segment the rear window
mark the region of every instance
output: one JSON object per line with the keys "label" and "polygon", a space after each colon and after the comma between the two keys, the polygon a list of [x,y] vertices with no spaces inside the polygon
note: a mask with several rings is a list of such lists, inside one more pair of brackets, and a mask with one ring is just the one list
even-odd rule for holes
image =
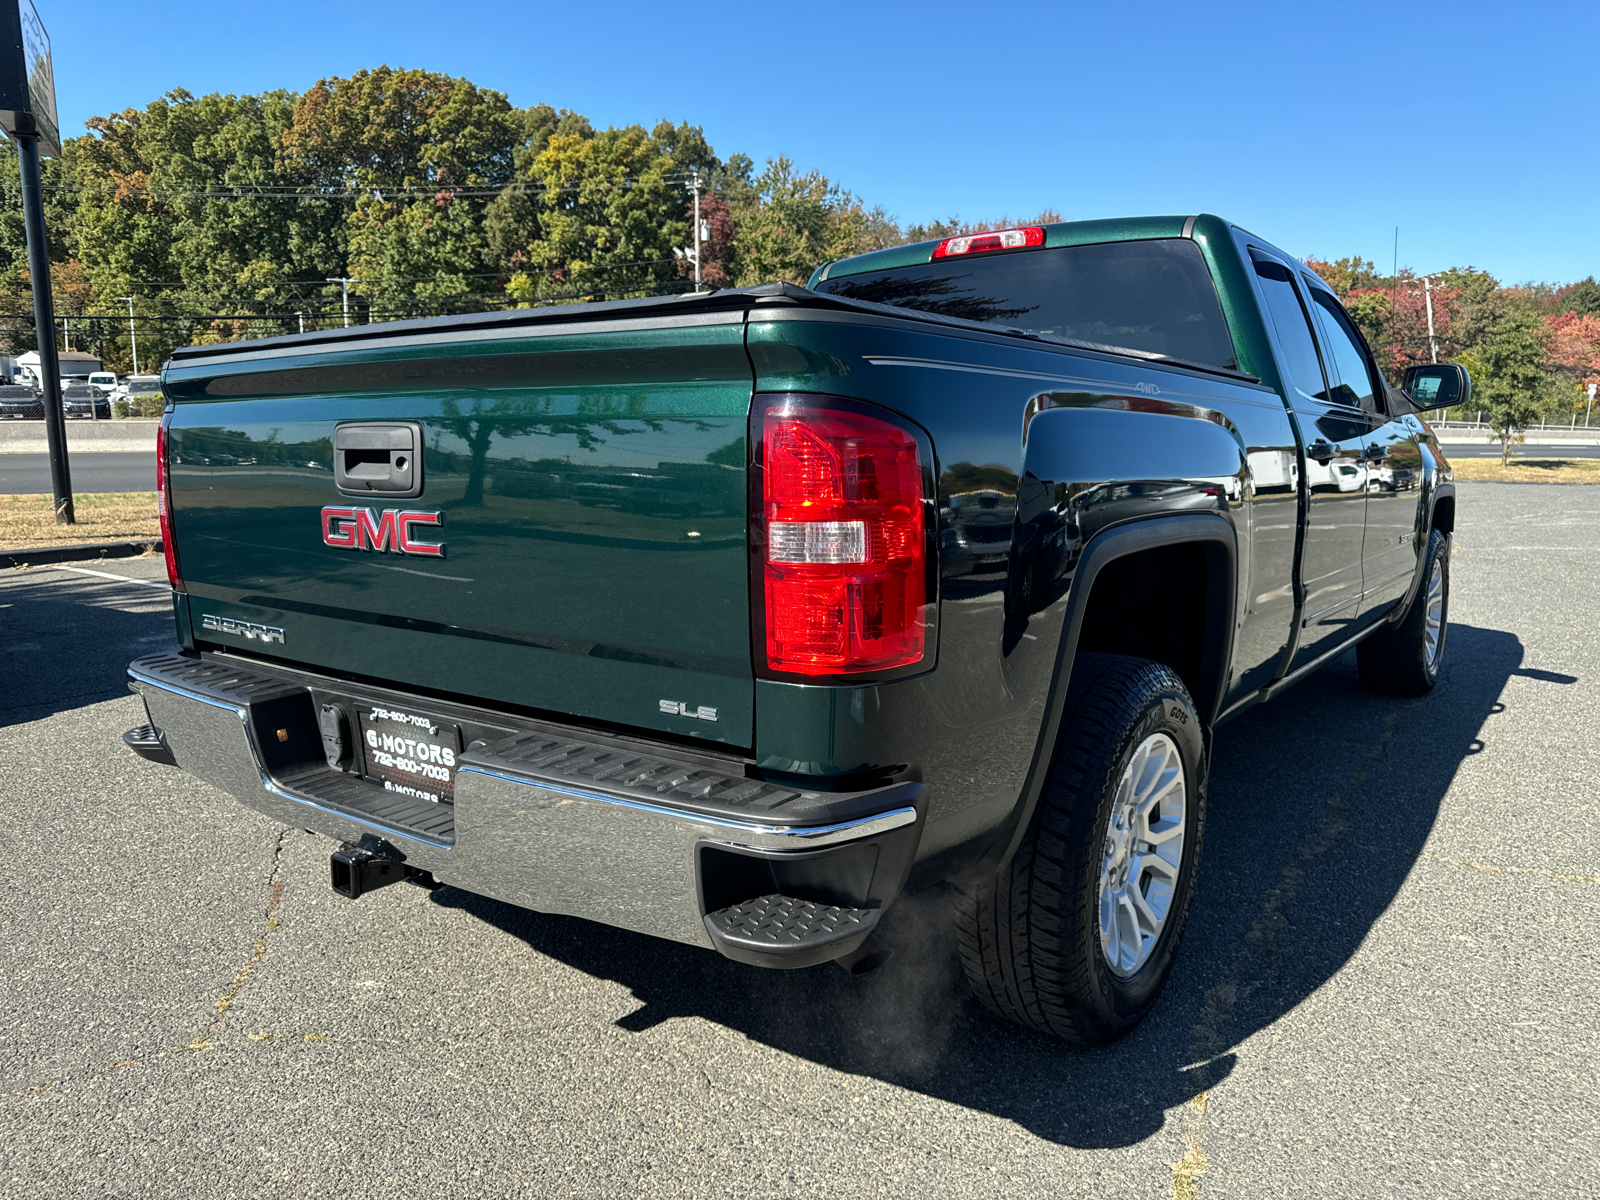
{"label": "rear window", "polygon": [[161,386],[159,381],[135,381],[128,385],[129,394],[152,393],[160,391]]}
{"label": "rear window", "polygon": [[1213,282],[1198,246],[1190,239],[1158,239],[1006,252],[970,258],[957,258],[824,280],[815,286],[819,292],[1022,329],[1029,332],[1135,350],[1206,365],[1234,368],[1237,361]]}

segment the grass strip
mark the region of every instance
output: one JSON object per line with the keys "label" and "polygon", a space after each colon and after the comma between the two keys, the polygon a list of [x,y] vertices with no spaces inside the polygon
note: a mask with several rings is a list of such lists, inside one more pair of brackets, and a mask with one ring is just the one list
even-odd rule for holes
{"label": "grass strip", "polygon": [[1512,458],[1508,466],[1503,467],[1498,459],[1470,458],[1463,457],[1450,459],[1457,480],[1504,482],[1588,483],[1600,483],[1600,459],[1525,458],[1518,456]]}
{"label": "grass strip", "polygon": [[60,525],[54,520],[53,499],[49,494],[0,495],[0,550],[17,550],[48,546],[160,538],[160,532],[154,491],[133,493],[88,493],[74,496],[76,525]]}

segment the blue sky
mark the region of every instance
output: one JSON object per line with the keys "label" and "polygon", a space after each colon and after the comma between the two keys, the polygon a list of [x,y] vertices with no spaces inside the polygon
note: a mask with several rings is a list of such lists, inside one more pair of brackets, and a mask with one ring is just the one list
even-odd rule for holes
{"label": "blue sky", "polygon": [[172,86],[196,93],[303,89],[320,77],[385,63],[463,75],[524,105],[541,101],[582,111],[599,125],[684,119],[702,125],[720,155],[789,156],[907,221],[1030,215],[1051,206],[1071,219],[1149,213],[1216,211],[1301,256],[1364,255],[1388,271],[1398,225],[1400,264],[1424,272],[1470,263],[1509,281],[1569,280],[1600,272],[1600,56],[1600,3],[1370,3],[982,5],[837,3],[716,5],[565,3],[225,3],[35,0],[52,39],[63,135],[79,133],[86,117],[144,103]]}

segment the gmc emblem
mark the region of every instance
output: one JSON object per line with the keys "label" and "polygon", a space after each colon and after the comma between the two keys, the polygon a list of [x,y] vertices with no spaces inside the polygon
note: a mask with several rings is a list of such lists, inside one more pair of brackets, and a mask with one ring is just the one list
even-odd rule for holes
{"label": "gmc emblem", "polygon": [[443,558],[446,551],[443,544],[415,540],[413,533],[414,526],[442,526],[443,512],[384,510],[380,515],[368,508],[328,506],[321,510],[323,542],[328,546],[350,550],[392,552],[410,555]]}

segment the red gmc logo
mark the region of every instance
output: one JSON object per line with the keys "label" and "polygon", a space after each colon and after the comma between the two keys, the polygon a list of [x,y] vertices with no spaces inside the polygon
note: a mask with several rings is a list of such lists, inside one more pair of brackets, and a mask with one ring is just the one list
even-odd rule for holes
{"label": "red gmc logo", "polygon": [[323,542],[328,546],[351,550],[390,552],[443,559],[445,551],[444,544],[416,540],[412,532],[415,526],[442,526],[443,512],[384,510],[381,515],[368,508],[327,506],[321,510]]}

